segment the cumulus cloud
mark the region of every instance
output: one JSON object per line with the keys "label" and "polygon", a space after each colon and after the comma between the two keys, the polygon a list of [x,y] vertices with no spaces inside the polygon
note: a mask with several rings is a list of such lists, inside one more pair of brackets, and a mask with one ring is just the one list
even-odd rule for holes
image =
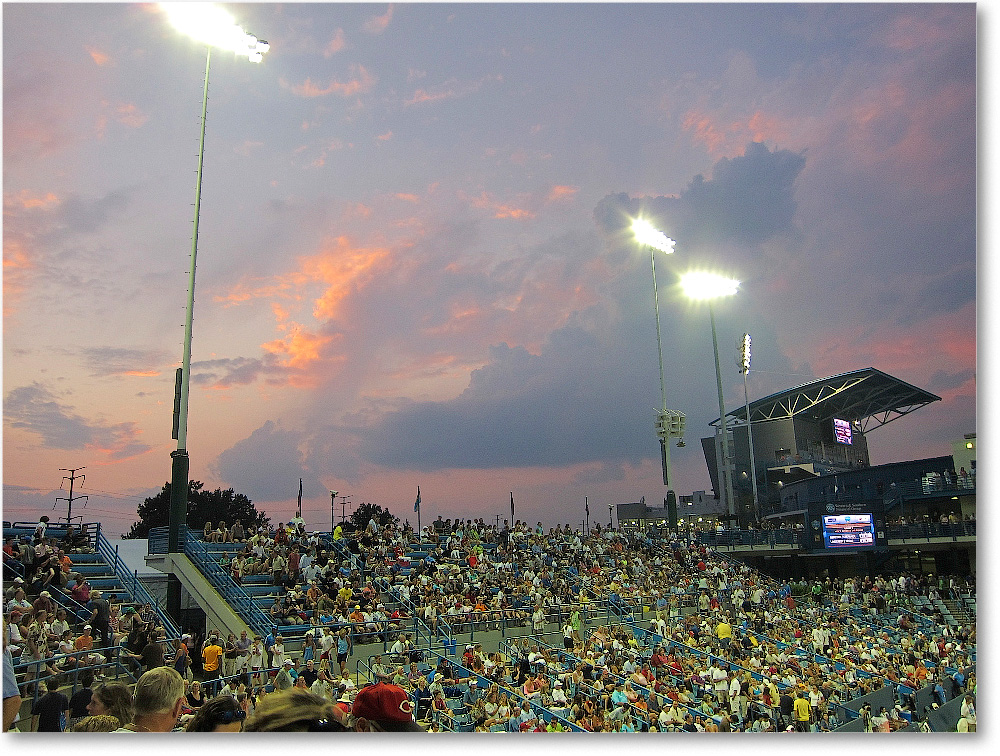
{"label": "cumulus cloud", "polygon": [[96,420],[89,420],[76,412],[74,408],[61,402],[59,397],[42,384],[37,383],[12,389],[6,396],[4,402],[4,420],[10,427],[29,431],[40,436],[45,447],[63,450],[77,450],[88,449],[106,454],[109,459],[120,460],[136,456],[153,448],[137,440],[141,432],[135,422],[109,424]]}
{"label": "cumulus cloud", "polygon": [[303,493],[307,496],[327,491],[322,484],[304,465],[304,456],[299,447],[304,437],[302,432],[283,429],[279,423],[268,421],[245,438],[219,454],[213,465],[214,472],[227,484],[256,502],[286,501],[296,495],[299,477],[303,479]]}
{"label": "cumulus cloud", "polygon": [[559,466],[588,460],[621,460],[637,463],[647,451],[631,429],[651,421],[651,415],[628,395],[612,388],[629,370],[627,356],[579,327],[568,327],[553,333],[541,355],[533,355],[524,348],[501,344],[491,349],[488,364],[472,373],[468,388],[455,400],[444,402],[415,402],[380,419],[373,427],[364,431],[361,453],[367,460],[386,466],[432,470],[446,467],[478,469],[529,466]]}
{"label": "cumulus cloud", "polygon": [[593,213],[598,225],[611,234],[628,228],[632,218],[643,215],[669,236],[689,246],[729,242],[744,246],[760,243],[775,235],[791,231],[796,209],[794,183],[805,163],[805,156],[785,150],[771,150],[762,143],[750,142],[743,156],[721,159],[714,165],[710,179],[698,173],[678,197],[630,197],[626,194],[610,195],[600,202]]}

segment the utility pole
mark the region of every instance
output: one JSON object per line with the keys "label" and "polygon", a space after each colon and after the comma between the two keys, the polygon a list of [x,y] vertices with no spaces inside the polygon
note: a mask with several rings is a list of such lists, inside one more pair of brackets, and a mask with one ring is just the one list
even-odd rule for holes
{"label": "utility pole", "polygon": [[330,490],[331,498],[331,538],[336,526],[335,511],[335,507],[336,499],[338,495],[338,491]]}
{"label": "utility pole", "polygon": [[342,495],[338,496],[336,492],[331,492],[335,498],[340,498],[342,502],[342,517],[341,524],[344,524],[346,521],[346,504],[347,500],[351,498],[351,495]]}
{"label": "utility pole", "polygon": [[[57,497],[56,502],[62,500],[67,501],[68,505],[67,516],[67,525],[71,524],[72,512],[72,505],[74,500],[79,499],[86,499],[90,498],[86,495],[74,497],[73,494],[74,483],[78,478],[81,482],[85,480],[85,475],[75,476],[79,470],[85,469],[85,467],[72,469],[70,468],[60,468],[60,471],[66,471],[72,474],[69,476],[63,476],[63,481],[68,479],[70,483],[69,493],[68,497]],[[61,483],[60,488],[63,488]]]}

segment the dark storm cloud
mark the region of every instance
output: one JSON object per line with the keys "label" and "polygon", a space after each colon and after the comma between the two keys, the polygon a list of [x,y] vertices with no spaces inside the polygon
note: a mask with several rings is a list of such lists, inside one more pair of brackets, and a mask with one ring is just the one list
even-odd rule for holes
{"label": "dark storm cloud", "polygon": [[962,386],[971,379],[975,378],[975,369],[968,369],[954,373],[950,373],[940,370],[934,373],[928,381],[928,390],[935,392],[942,392],[958,388]]}
{"label": "dark storm cloud", "polygon": [[321,492],[326,493],[326,489],[304,466],[302,453],[299,448],[305,436],[301,432],[283,429],[272,421],[268,421],[246,438],[219,454],[213,466],[214,472],[227,484],[256,502],[286,501],[297,495],[299,477],[303,479],[304,496],[314,496]]}
{"label": "dark storm cloud", "polygon": [[449,468],[482,469],[523,466],[557,466],[595,460],[639,462],[648,452],[648,444],[634,432],[636,428],[652,424],[653,414],[619,385],[631,385],[636,366],[619,347],[604,342],[574,325],[554,332],[540,355],[533,355],[523,348],[502,344],[491,349],[489,364],[473,372],[467,389],[456,399],[444,402],[416,402],[384,416],[369,429],[362,432],[361,455],[369,461],[390,467],[429,470]]}
{"label": "dark storm cloud", "polygon": [[610,195],[601,200],[594,212],[595,221],[606,233],[626,231],[632,218],[641,215],[650,219],[666,234],[688,246],[728,241],[740,245],[752,245],[790,230],[796,208],[793,192],[795,180],[805,164],[805,156],[785,150],[770,151],[763,143],[749,143],[743,156],[720,159],[714,166],[711,180],[697,174],[679,197],[652,197],[632,198],[625,194]]}
{"label": "dark storm cloud", "polygon": [[[623,263],[622,278],[602,284],[602,293],[618,304],[599,304],[575,313],[569,324],[552,332],[538,354],[503,343],[492,348],[487,364],[472,373],[467,389],[453,401],[413,402],[383,415],[377,421],[357,431],[361,458],[387,467],[432,470],[455,468],[483,469],[537,465],[554,467],[600,460],[605,467],[584,474],[603,480],[620,478],[623,466],[658,457],[652,431],[656,381],[648,280],[634,268],[630,255]],[[678,198],[662,197],[633,199],[623,194],[606,196],[593,211],[598,227],[613,239],[628,228],[630,216],[655,217],[667,233],[693,245],[719,239],[743,248],[792,230],[794,182],[804,164],[803,156],[751,143],[744,156],[717,161],[710,181],[698,175]],[[707,322],[683,319],[678,302],[663,302],[664,337],[682,359],[667,355],[668,371],[674,382],[674,399],[695,407],[712,407],[712,383],[704,381]],[[712,417],[688,417],[691,435],[706,435],[702,424]],[[621,253],[612,243],[611,256]],[[728,326],[724,312],[719,323]]]}

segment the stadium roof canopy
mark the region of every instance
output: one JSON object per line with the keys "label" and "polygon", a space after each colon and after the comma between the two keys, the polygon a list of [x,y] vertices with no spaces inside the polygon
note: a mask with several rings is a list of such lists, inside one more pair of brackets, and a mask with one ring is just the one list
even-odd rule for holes
{"label": "stadium roof canopy", "polygon": [[[873,368],[866,368],[810,382],[751,402],[749,406],[752,423],[792,418],[798,416],[818,421],[825,421],[837,418],[860,423],[862,431],[866,433],[941,398]],[[745,405],[727,413],[727,424],[745,425],[747,413]],[[721,419],[717,418],[709,424],[717,427]]]}

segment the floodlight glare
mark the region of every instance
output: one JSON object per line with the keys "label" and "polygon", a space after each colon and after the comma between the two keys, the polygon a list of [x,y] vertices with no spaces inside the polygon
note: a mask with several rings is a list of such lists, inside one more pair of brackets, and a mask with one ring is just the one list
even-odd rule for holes
{"label": "floodlight glare", "polygon": [[637,241],[641,244],[651,247],[665,253],[670,254],[674,252],[675,241],[667,236],[643,219],[634,219],[631,227]]}
{"label": "floodlight glare", "polygon": [[233,52],[246,57],[252,62],[260,62],[269,45],[243,30],[226,10],[212,3],[169,2],[160,4],[160,8],[167,16],[176,29],[198,41],[219,49]]}
{"label": "floodlight glare", "polygon": [[709,300],[732,295],[737,292],[740,281],[713,273],[696,271],[687,273],[681,276],[680,283],[686,297],[697,300]]}

